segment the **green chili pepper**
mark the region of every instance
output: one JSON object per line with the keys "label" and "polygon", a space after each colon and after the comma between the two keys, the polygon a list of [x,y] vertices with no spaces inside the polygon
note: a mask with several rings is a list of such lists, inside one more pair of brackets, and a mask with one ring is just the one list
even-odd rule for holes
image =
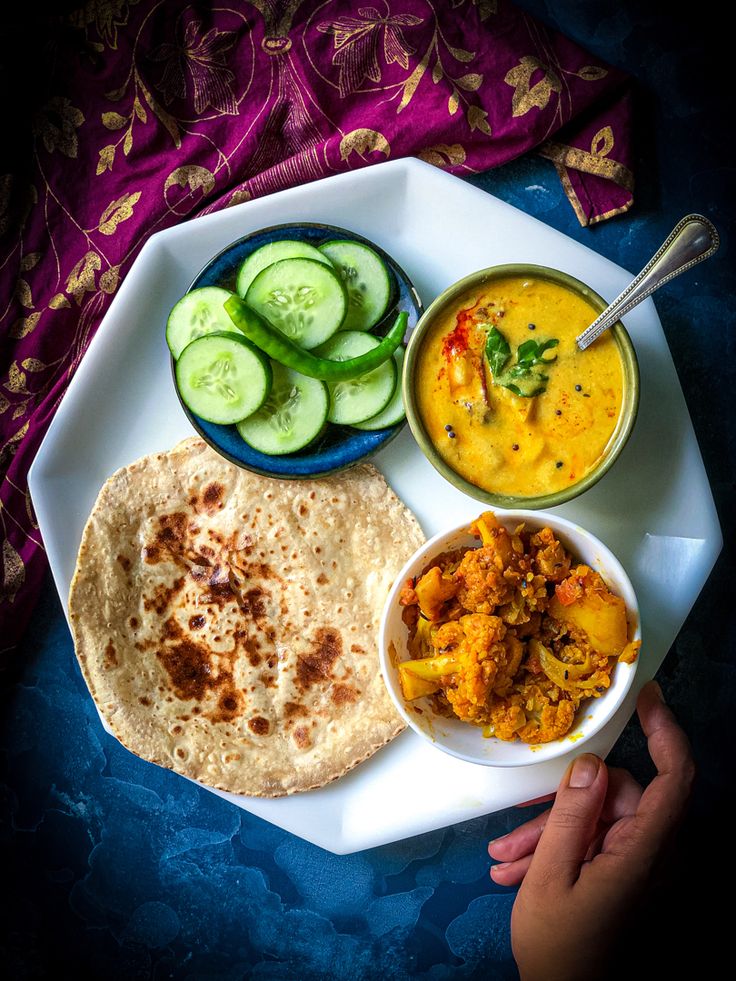
{"label": "green chili pepper", "polygon": [[400,312],[390,330],[377,347],[360,356],[343,361],[334,361],[318,357],[298,346],[249,307],[236,295],[225,300],[224,307],[236,327],[254,344],[274,360],[304,375],[326,381],[339,381],[352,379],[376,368],[388,360],[402,343],[408,320],[407,312]]}

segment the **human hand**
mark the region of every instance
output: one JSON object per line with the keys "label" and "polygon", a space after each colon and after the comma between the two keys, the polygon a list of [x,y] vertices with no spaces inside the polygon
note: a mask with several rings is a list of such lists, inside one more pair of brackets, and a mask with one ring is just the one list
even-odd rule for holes
{"label": "human hand", "polygon": [[660,686],[652,681],[642,688],[636,707],[658,774],[644,791],[626,770],[608,769],[601,759],[588,753],[575,760],[561,781],[552,808],[489,845],[489,853],[503,864],[491,867],[493,880],[504,885],[521,884],[512,913],[512,947],[523,981],[564,981],[601,976],[602,967],[633,904],[644,891],[654,867],[683,816],[694,775],[694,766],[688,740],[662,699]]}

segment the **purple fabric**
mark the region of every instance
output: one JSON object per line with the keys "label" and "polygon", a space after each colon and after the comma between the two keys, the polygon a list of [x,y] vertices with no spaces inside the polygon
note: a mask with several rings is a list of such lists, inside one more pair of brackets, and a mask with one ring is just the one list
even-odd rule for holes
{"label": "purple fabric", "polygon": [[379,0],[361,7],[344,1],[261,0],[229,6],[169,0],[90,0],[69,16],[57,48],[51,97],[33,119],[34,163],[26,174],[0,176],[0,243],[3,357],[0,403],[1,522],[3,572],[1,648],[10,649],[23,630],[38,593],[46,563],[27,491],[27,471],[57,406],[121,280],[150,234],[187,218],[305,182],[391,158],[415,155],[462,176],[491,168],[536,148],[554,162],[581,223],[588,224],[626,210],[632,202],[629,96],[625,77],[503,0]]}

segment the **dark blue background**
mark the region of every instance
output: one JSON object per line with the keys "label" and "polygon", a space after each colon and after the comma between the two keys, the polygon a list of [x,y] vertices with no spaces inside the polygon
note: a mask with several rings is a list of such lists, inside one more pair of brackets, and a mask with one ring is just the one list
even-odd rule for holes
{"label": "dark blue background", "polygon": [[[241,811],[174,774],[138,760],[104,732],[79,671],[58,597],[49,579],[16,664],[4,681],[1,752],[3,892],[9,906],[2,920],[2,964],[11,977],[30,978],[66,973],[80,977],[224,979],[442,979],[516,977],[508,937],[513,893],[489,882],[486,842],[531,815],[513,810],[355,856],[335,857]],[[636,272],[684,213],[698,210],[712,218],[723,236],[717,258],[665,288],[655,299],[693,419],[727,541],[734,534],[733,323],[732,239],[734,230],[733,110],[715,6],[706,4],[676,15],[669,5],[577,0],[560,4],[528,0],[521,5],[638,79],[637,188],[635,210],[593,229],[580,229],[550,163],[530,156],[472,181]],[[727,875],[727,823],[734,790],[731,710],[736,692],[734,657],[734,557],[728,546],[659,673],[662,688],[693,742],[699,773],[692,806],[662,884],[639,913],[621,949],[630,951],[627,973],[642,977],[646,964],[680,977],[691,954],[705,970],[726,947],[727,921],[713,893]],[[632,721],[609,758],[646,780],[652,773],[639,727]]]}

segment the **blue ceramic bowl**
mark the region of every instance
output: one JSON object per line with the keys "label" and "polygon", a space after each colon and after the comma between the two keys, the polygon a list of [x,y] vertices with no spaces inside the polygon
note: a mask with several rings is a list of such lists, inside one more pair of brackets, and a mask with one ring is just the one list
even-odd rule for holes
{"label": "blue ceramic bowl", "polygon": [[[329,424],[317,440],[301,451],[283,456],[269,456],[254,449],[244,442],[234,425],[221,425],[208,422],[193,414],[179,398],[181,405],[194,428],[209,445],[232,463],[262,475],[284,479],[321,477],[349,467],[371,455],[389,443],[405,425],[405,419],[390,428],[370,432]],[[413,329],[422,313],[422,304],[415,288],[401,267],[378,245],[346,229],[324,224],[300,223],[273,226],[248,235],[229,246],[213,258],[191,283],[190,290],[207,286],[220,286],[234,291],[238,269],[247,256],[267,243],[284,239],[297,239],[318,246],[333,239],[354,240],[368,245],[380,255],[392,274],[393,292],[386,315],[372,333],[385,334],[400,310],[408,312],[408,332]]]}

